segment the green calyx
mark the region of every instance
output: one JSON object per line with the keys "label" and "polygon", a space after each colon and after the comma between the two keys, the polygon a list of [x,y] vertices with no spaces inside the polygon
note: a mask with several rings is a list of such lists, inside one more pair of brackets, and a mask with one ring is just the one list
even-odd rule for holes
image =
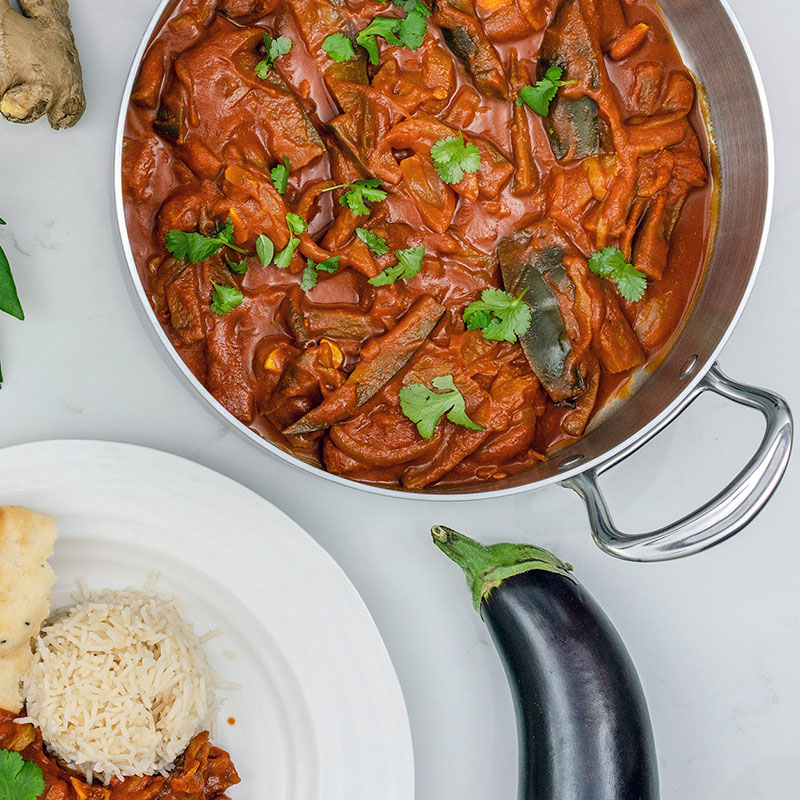
{"label": "green calyx", "polygon": [[441,551],[462,568],[466,576],[476,610],[480,610],[481,601],[508,578],[534,570],[556,573],[571,578],[572,566],[562,561],[547,550],[528,544],[502,543],[486,546],[456,531],[438,524],[431,529],[433,541]]}

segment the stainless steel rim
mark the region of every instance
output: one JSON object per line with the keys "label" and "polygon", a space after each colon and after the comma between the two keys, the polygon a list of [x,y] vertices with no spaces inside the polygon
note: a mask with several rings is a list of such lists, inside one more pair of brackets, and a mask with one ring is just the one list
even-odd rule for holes
{"label": "stainless steel rim", "polygon": [[141,59],[164,12],[176,0],[161,0],[136,51],[123,91],[115,136],[114,155],[114,192],[117,224],[130,288],[148,321],[151,332],[157,338],[171,363],[209,407],[219,414],[237,431],[254,444],[294,467],[317,477],[347,487],[383,496],[442,501],[477,500],[511,495],[566,481],[587,470],[595,470],[609,461],[618,462],[637,449],[641,441],[650,438],[677,415],[713,366],[737,324],[749,299],[763,259],[770,227],[774,196],[774,146],[772,125],[764,86],[755,58],[741,26],[727,0],[717,0],[730,19],[747,57],[757,87],[764,123],[768,162],[767,191],[764,223],[757,253],[746,288],[730,323],[711,354],[700,364],[679,394],[651,421],[618,445],[593,459],[579,463],[557,474],[522,485],[493,490],[454,492],[444,494],[415,492],[374,486],[332,474],[304,462],[261,437],[228,412],[193,375],[171,344],[153,310],[142,286],[128,238],[123,202],[121,172],[124,129],[130,97]]}

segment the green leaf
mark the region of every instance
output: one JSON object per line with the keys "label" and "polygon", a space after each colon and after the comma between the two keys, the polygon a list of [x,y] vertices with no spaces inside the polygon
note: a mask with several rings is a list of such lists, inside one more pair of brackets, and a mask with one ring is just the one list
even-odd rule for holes
{"label": "green leaf", "polygon": [[230,259],[226,255],[224,258],[230,270],[236,274],[240,274],[241,275],[246,273],[248,268],[248,264],[247,257],[239,262],[235,262]]}
{"label": "green leaf", "polygon": [[398,38],[397,33],[401,24],[401,20],[397,18],[381,17],[375,17],[369,25],[358,34],[356,42],[367,50],[369,58],[371,64],[375,65],[379,64],[379,54],[376,36],[381,36],[390,44],[397,46],[402,46],[403,42]]}
{"label": "green leaf", "polygon": [[233,243],[234,229],[232,219],[228,217],[224,225],[219,226],[215,236],[205,236],[196,232],[185,232],[173,229],[168,232],[165,237],[166,249],[176,258],[188,261],[193,264],[203,262],[219,251],[223,247],[228,247],[240,253],[247,252]]}
{"label": "green leaf", "polygon": [[25,761],[19,753],[7,750],[0,750],[0,800],[36,800],[44,793],[46,786],[42,771],[39,766],[29,761]]}
{"label": "green leaf", "polygon": [[307,223],[302,217],[297,214],[289,211],[286,215],[287,224],[292,234],[298,235],[304,232],[307,228]]}
{"label": "green leaf", "polygon": [[480,152],[475,144],[464,141],[461,131],[458,137],[452,136],[438,140],[431,148],[431,155],[433,162],[442,181],[448,184],[457,184],[463,179],[465,173],[477,173],[480,167],[481,161]]}
{"label": "green leaf", "polygon": [[455,386],[452,374],[433,378],[432,384],[435,389],[439,389],[442,393],[436,393],[422,384],[411,384],[400,388],[399,395],[402,413],[416,424],[420,436],[427,439],[432,438],[436,425],[441,417],[446,414],[451,422],[476,431],[484,430],[484,427],[471,420],[467,414],[463,396]]}
{"label": "green leaf", "polygon": [[272,240],[263,233],[256,238],[256,252],[259,259],[264,267],[268,267],[272,261],[275,249]]}
{"label": "green leaf", "polygon": [[473,309],[469,315],[465,312],[464,317],[467,331],[486,328],[492,321],[493,317],[489,311],[481,309]]}
{"label": "green leaf", "polygon": [[416,9],[408,12],[407,16],[401,21],[398,32],[399,38],[403,44],[412,50],[418,49],[422,44],[427,31],[427,22],[426,15]]}
{"label": "green leaf", "polygon": [[17,290],[8,259],[2,247],[0,247],[0,311],[4,312],[20,320],[24,320],[24,313],[19,299]]}
{"label": "green leaf", "polygon": [[349,209],[355,216],[368,216],[370,211],[365,202],[378,202],[386,199],[387,194],[385,190],[380,189],[381,181],[377,179],[359,179],[350,184],[343,184],[329,187],[322,192],[332,191],[336,189],[346,188],[347,190],[339,199],[340,204]]}
{"label": "green leaf", "polygon": [[287,190],[288,179],[290,171],[290,163],[288,157],[284,157],[283,163],[277,165],[271,169],[270,174],[274,187],[279,194],[284,195]]}
{"label": "green leaf", "polygon": [[173,229],[167,232],[165,239],[166,248],[175,258],[188,261],[193,264],[203,262],[219,251],[225,244],[215,237],[207,237],[195,232],[185,232]]}
{"label": "green leaf", "polygon": [[560,80],[563,74],[562,68],[558,66],[551,66],[546,72],[544,78],[537,82],[535,86],[526,85],[521,88],[516,103],[521,106],[523,102],[536,113],[541,116],[548,116],[550,102],[555,98],[558,88],[576,83],[576,80],[564,81]]}
{"label": "green leaf", "polygon": [[381,256],[387,253],[389,249],[385,238],[381,237],[366,229],[360,227],[356,229],[356,234],[368,247],[376,256]]}
{"label": "green leaf", "polygon": [[615,247],[609,246],[593,254],[589,260],[589,268],[595,274],[603,278],[607,278],[614,282],[620,295],[625,299],[632,302],[639,302],[643,297],[647,287],[647,276],[625,260],[624,253]]}
{"label": "green leaf", "polygon": [[527,288],[517,297],[498,289],[487,289],[482,292],[481,300],[470,303],[464,311],[464,320],[468,330],[481,329],[485,340],[514,342],[529,329],[532,317],[531,309],[523,300]]}
{"label": "green leaf", "polygon": [[352,40],[342,33],[334,33],[325,38],[322,44],[322,49],[334,60],[340,62],[349,61],[355,57],[355,49]]}
{"label": "green leaf", "polygon": [[289,268],[295,251],[300,243],[299,239],[292,237],[287,245],[275,255],[274,260],[275,266],[281,269]]}
{"label": "green leaf", "polygon": [[368,280],[371,285],[380,286],[392,284],[401,279],[411,279],[419,273],[422,265],[425,252],[425,245],[394,251],[399,263],[385,269],[378,275]]}
{"label": "green leaf", "polygon": [[235,287],[218,284],[212,281],[213,289],[211,297],[211,308],[212,312],[218,315],[223,315],[228,313],[234,308],[239,306],[243,300],[243,294]]}
{"label": "green leaf", "polygon": [[339,267],[339,262],[341,257],[337,255],[338,256],[332,256],[326,259],[322,262],[316,265],[316,269],[319,271],[323,271],[329,273],[335,273]]}
{"label": "green leaf", "polygon": [[303,272],[300,287],[302,291],[308,291],[316,286],[318,279],[317,265],[312,260],[308,259],[307,264]]}
{"label": "green leaf", "polygon": [[317,265],[312,259],[307,259],[307,265],[304,270],[300,286],[303,291],[307,291],[316,286],[318,279],[318,272],[323,271],[329,273],[336,272],[339,267],[340,256],[332,256]]}
{"label": "green leaf", "polygon": [[255,70],[259,78],[265,79],[269,71],[273,66],[277,58],[290,52],[292,45],[292,40],[285,36],[280,36],[274,39],[267,32],[263,32],[263,37],[266,53],[265,58],[256,65]]}

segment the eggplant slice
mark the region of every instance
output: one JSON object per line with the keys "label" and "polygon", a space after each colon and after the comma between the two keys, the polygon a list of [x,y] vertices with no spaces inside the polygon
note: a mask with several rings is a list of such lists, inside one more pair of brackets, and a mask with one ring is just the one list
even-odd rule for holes
{"label": "eggplant slice", "polygon": [[564,248],[558,240],[548,237],[538,240],[532,234],[523,232],[509,236],[500,242],[497,252],[506,291],[515,295],[527,289],[524,300],[532,310],[532,320],[527,332],[520,339],[522,348],[534,372],[554,402],[560,402],[574,397],[584,389],[584,383],[570,356],[573,350],[559,307],[557,294],[574,294],[575,288],[563,265]]}

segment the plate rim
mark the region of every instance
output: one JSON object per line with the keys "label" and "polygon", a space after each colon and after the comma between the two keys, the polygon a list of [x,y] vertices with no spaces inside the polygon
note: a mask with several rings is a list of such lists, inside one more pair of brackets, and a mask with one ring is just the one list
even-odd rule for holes
{"label": "plate rim", "polygon": [[[179,471],[182,478],[211,478],[219,490],[233,490],[246,496],[256,505],[266,505],[275,518],[285,525],[283,535],[290,534],[292,543],[334,581],[344,596],[344,601],[352,610],[361,632],[369,637],[370,662],[377,660],[381,671],[373,670],[373,674],[388,691],[383,694],[389,708],[393,707],[392,749],[397,755],[397,774],[406,776],[399,790],[398,797],[413,800],[415,785],[415,762],[410,722],[402,686],[380,631],[366,603],[342,567],[312,535],[271,501],[247,486],[208,466],[168,451],[140,444],[99,439],[57,438],[18,443],[0,448],[0,470],[5,469],[18,457],[40,459],[49,455],[87,463],[111,457],[118,461],[132,462],[140,468],[143,459],[149,463],[154,460]],[[322,773],[319,782],[319,797],[329,797]],[[313,721],[313,709],[309,709]]]}

